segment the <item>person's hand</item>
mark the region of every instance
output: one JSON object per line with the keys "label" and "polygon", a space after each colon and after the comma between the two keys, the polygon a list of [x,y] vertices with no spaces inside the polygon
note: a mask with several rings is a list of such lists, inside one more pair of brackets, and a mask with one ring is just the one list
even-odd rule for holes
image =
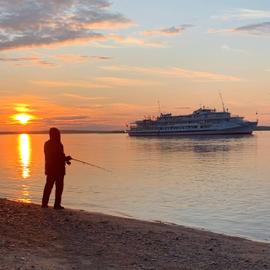
{"label": "person's hand", "polygon": [[66,156],[66,164],[71,165],[71,162],[69,162],[73,159],[72,158],[71,156]]}

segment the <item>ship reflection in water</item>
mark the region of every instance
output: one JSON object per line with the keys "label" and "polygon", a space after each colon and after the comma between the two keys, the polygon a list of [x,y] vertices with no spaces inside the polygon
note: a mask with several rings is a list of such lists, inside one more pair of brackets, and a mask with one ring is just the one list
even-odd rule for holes
{"label": "ship reflection in water", "polygon": [[[29,178],[31,173],[30,169],[31,159],[31,151],[32,153],[31,144],[31,139],[29,135],[27,134],[20,134],[18,137],[18,144],[19,162],[21,169],[21,177],[25,180]],[[27,182],[23,181],[23,183],[20,190],[18,195],[19,199],[18,200],[23,202],[30,203],[31,202],[29,190],[29,186]]]}
{"label": "ship reflection in water", "polygon": [[221,135],[217,136],[211,135],[205,135],[203,136],[196,136],[192,137],[186,136],[179,137],[175,136],[161,137],[138,137],[134,138],[138,143],[138,147],[140,147],[142,152],[146,149],[151,152],[152,151],[158,151],[161,153],[170,153],[177,152],[193,154],[198,154],[199,159],[203,154],[212,153],[226,153],[231,154],[229,152],[239,151],[241,148],[245,147],[245,142],[254,139],[253,135]]}

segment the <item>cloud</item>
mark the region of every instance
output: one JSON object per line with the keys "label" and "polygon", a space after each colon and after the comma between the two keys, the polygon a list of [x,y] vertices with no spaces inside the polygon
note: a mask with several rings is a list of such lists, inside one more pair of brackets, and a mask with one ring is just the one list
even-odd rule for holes
{"label": "cloud", "polygon": [[252,24],[251,24],[243,26],[233,29],[232,33],[233,32],[240,33],[244,33],[252,35],[259,35],[257,36],[264,35],[270,35],[270,22],[262,22],[264,23]]}
{"label": "cloud", "polygon": [[211,28],[206,31],[210,34],[223,33],[230,33],[234,31],[234,29],[217,29]]}
{"label": "cloud", "polygon": [[257,19],[261,19],[270,18],[270,10],[264,10],[244,9],[236,9],[234,10],[230,10],[221,15],[217,15],[211,16],[212,19],[220,21],[237,20],[244,20]]}
{"label": "cloud", "polygon": [[141,79],[134,79],[119,77],[100,77],[96,78],[96,81],[102,83],[100,84],[105,84],[109,87],[124,87],[137,86],[135,87],[149,86],[158,85],[159,83],[155,81],[149,81]]}
{"label": "cloud", "polygon": [[216,73],[209,72],[205,71],[200,71],[192,70],[176,67],[161,68],[159,67],[148,67],[126,66],[105,66],[101,68],[103,69],[113,71],[126,71],[130,73],[132,72],[135,73],[141,73],[149,75],[167,77],[182,78],[194,80],[213,81],[217,82],[220,81],[229,82],[227,81],[235,82],[242,81],[242,79],[238,77]]}
{"label": "cloud", "polygon": [[44,118],[40,121],[40,125],[48,127],[47,126],[51,127],[52,126],[56,126],[60,128],[67,128],[72,129],[78,127],[82,127],[91,123],[91,120],[89,116],[87,115],[67,115],[69,116],[64,115],[62,115],[57,116],[52,116]]}
{"label": "cloud", "polygon": [[57,65],[52,62],[46,60],[38,56],[27,56],[25,57],[0,57],[0,62],[8,62],[13,63],[17,65],[24,65],[24,66],[30,63],[32,65],[38,65],[44,67],[54,67]]}
{"label": "cloud", "polygon": [[27,113],[35,111],[32,109],[30,109],[29,104],[26,104],[18,103],[13,105],[15,111],[21,113]]}
{"label": "cloud", "polygon": [[69,54],[60,54],[53,57],[56,59],[65,62],[84,62],[92,60],[109,60],[113,58],[106,56],[95,55],[93,56],[84,55],[70,54]]}
{"label": "cloud", "polygon": [[107,0],[50,0],[46,1],[42,0],[0,0],[0,50],[35,47],[39,47],[53,45],[79,43],[106,39],[105,36],[95,31],[99,29],[113,29],[123,27],[128,27],[133,23],[121,14],[109,10],[111,3]]}
{"label": "cloud", "polygon": [[103,100],[108,99],[108,97],[98,96],[88,97],[90,96],[84,96],[76,94],[70,93],[63,93],[62,96],[65,97],[66,97],[79,100],[92,101]]}
{"label": "cloud", "polygon": [[165,44],[164,43],[160,41],[156,41],[146,40],[138,37],[132,36],[127,36],[127,37],[120,35],[116,34],[112,34],[107,37],[108,40],[111,40],[122,45],[125,45],[130,46],[134,45],[142,47],[149,47],[160,48],[164,48],[165,46]]}
{"label": "cloud", "polygon": [[[128,87],[132,85],[139,86],[144,86],[157,85],[159,84],[155,81],[150,81],[139,79],[134,79],[118,77],[98,77],[90,81],[86,81],[80,80],[76,81],[68,80],[63,81],[45,80],[41,80],[31,81],[31,83],[37,85],[41,87],[50,88],[77,88],[94,89],[101,88],[106,89],[118,87]],[[63,94],[69,97],[85,99],[94,99],[91,97],[85,97],[67,93]]]}
{"label": "cloud", "polygon": [[91,56],[92,59],[99,60],[111,60],[112,58],[113,57],[103,56],[98,55],[96,56]]}
{"label": "cloud", "polygon": [[225,44],[224,43],[221,47],[222,50],[226,52],[230,52],[242,54],[247,54],[249,53],[245,50],[232,48],[231,46]]}
{"label": "cloud", "polygon": [[38,55],[28,56],[13,57],[5,56],[0,57],[0,63],[2,62],[9,63],[13,64],[17,66],[29,67],[34,66],[39,66],[45,68],[51,68],[55,67],[60,66],[59,62],[70,63],[81,63],[89,61],[104,61],[112,59],[111,57],[99,55],[95,55],[91,56],[87,55],[67,54],[60,54],[58,55],[46,57],[46,59]]}
{"label": "cloud", "polygon": [[246,34],[256,36],[269,36],[270,34],[270,22],[261,22],[263,23],[252,24],[246,25],[239,27],[227,29],[210,29],[209,28],[208,33],[216,34],[214,33],[235,33]]}
{"label": "cloud", "polygon": [[141,33],[142,35],[147,36],[173,36],[182,34],[186,29],[192,27],[192,25],[185,24],[183,25],[178,26],[174,26],[167,28],[163,28],[152,30],[147,30]]}
{"label": "cloud", "polygon": [[74,115],[74,116],[72,115],[70,116],[65,116],[51,117],[50,120],[58,121],[62,121],[65,120],[67,121],[72,120],[70,121],[77,120],[88,119],[89,117],[90,116]]}
{"label": "cloud", "polygon": [[68,88],[72,87],[79,88],[95,89],[98,88],[106,88],[109,86],[93,82],[85,81],[81,80],[75,81],[67,80],[63,81],[43,80],[37,80],[35,81],[31,81],[31,83],[37,85],[41,87],[50,88]]}

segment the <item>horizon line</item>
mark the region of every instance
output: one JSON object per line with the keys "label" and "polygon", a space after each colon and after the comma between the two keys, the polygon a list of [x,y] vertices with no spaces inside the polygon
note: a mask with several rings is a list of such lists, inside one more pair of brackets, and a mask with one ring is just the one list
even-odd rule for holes
{"label": "horizon line", "polygon": [[[75,133],[81,134],[86,133],[84,134],[91,133],[119,133],[125,133],[125,130],[72,130],[74,129],[67,130],[65,129],[61,130],[60,128],[60,132],[63,134],[77,134]],[[48,134],[49,132],[49,130],[37,130],[35,131],[0,131],[0,135],[25,134]]]}

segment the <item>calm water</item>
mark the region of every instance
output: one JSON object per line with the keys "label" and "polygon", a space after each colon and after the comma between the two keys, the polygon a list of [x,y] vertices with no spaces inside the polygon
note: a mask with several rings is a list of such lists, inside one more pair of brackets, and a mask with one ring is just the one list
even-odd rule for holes
{"label": "calm water", "polygon": [[[66,154],[70,154],[75,158],[82,159],[111,169],[113,173],[107,173],[85,165],[73,162],[72,166],[67,168],[63,204],[68,207],[100,212],[149,220],[157,220],[192,226],[232,235],[237,235],[259,240],[270,241],[270,132],[257,132],[254,136],[242,137],[160,138],[129,138],[126,134],[104,135],[94,134],[66,135],[62,136]],[[40,203],[45,178],[43,173],[44,169],[43,145],[48,135],[25,135],[2,135],[0,143],[1,147],[0,158],[1,169],[0,174],[0,196],[26,202],[35,202]]]}

